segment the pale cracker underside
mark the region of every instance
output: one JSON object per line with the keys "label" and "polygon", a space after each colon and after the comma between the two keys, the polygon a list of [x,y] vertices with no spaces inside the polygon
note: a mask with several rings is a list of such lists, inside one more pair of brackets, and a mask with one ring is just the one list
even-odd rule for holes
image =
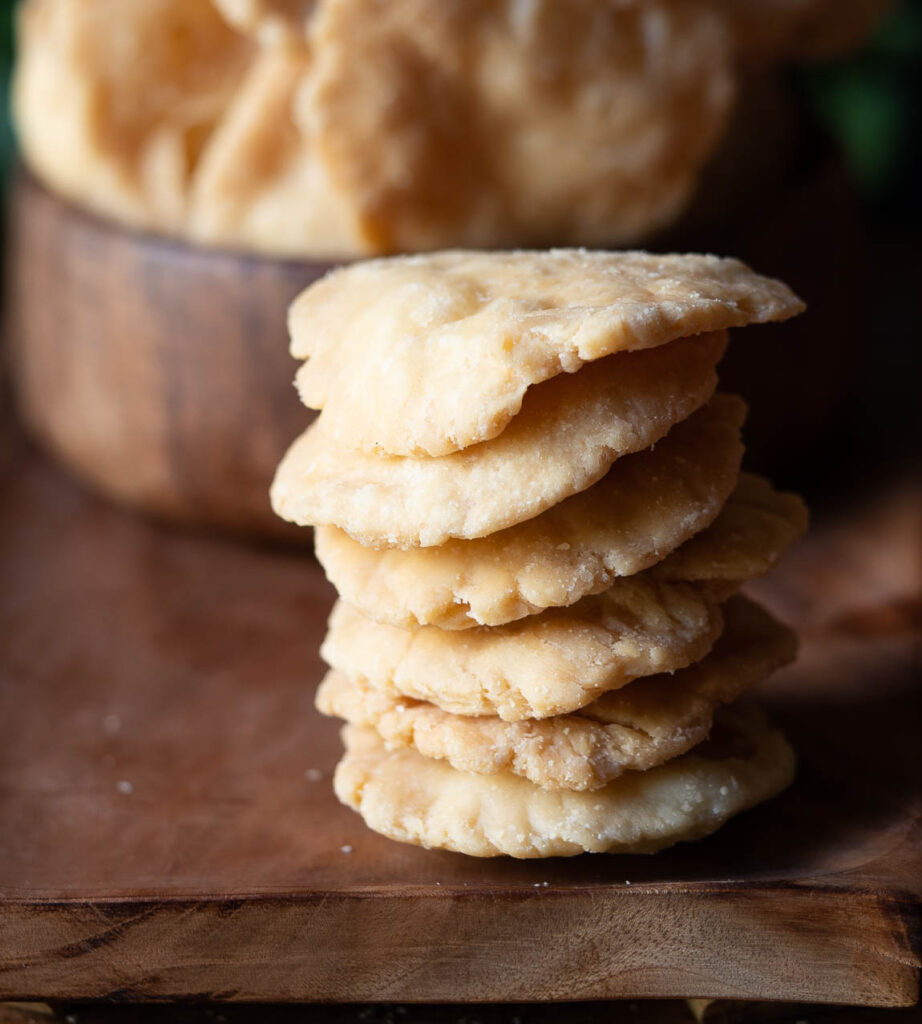
{"label": "pale cracker underside", "polygon": [[778,793],[792,781],[795,768],[795,755],[780,732],[768,726],[758,711],[738,706],[721,710],[715,723],[716,751],[712,742],[646,772],[627,774],[596,791],[582,793],[544,790],[508,772],[486,776],[463,772],[407,748],[389,752],[374,730],[347,725],[343,731],[346,753],[335,771],[334,788],[339,800],[359,812],[370,828],[397,841],[484,857],[502,855],[524,858],[570,856],[585,852],[651,853],[677,842],[698,839],[716,830],[730,817]]}

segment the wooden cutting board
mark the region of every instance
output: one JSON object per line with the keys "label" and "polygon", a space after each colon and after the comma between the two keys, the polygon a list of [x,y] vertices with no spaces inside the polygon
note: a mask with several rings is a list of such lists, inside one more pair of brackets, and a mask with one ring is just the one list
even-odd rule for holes
{"label": "wooden cutting board", "polygon": [[482,860],[402,846],[373,834],[332,796],[330,778],[339,750],[337,725],[312,711],[312,691],[323,669],[316,653],[333,594],[309,555],[233,544],[149,525],[89,497],[18,441],[2,458],[0,520],[0,998],[436,1001],[563,1000],[674,996],[905,1005],[917,999],[922,846],[918,631],[920,493],[906,486],[849,522],[819,526],[759,595],[804,633],[803,658],[765,689],[764,699],[793,739],[802,760],[799,778],[784,796],[741,817],[710,839],[649,857],[596,856],[533,862]]}

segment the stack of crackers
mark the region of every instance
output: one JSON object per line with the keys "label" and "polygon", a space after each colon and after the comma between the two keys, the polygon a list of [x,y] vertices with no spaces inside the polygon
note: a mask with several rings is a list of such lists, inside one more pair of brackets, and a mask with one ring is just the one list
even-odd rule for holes
{"label": "stack of crackers", "polygon": [[318,709],[346,720],[346,753],[335,774],[335,792],[373,828],[394,839],[481,856],[543,857],[593,851],[650,851],[710,833],[734,814],[779,792],[792,779],[795,757],[783,737],[740,697],[795,655],[794,635],[738,590],[770,568],[807,526],[802,501],[741,470],[744,402],[715,390],[728,328],[788,318],[804,307],[787,287],[727,258],[556,250],[508,253],[450,252],[369,262],[334,272],[299,296],[291,310],[292,353],[305,361],[296,378],[301,398],[322,414],[285,454],[272,487],[273,508],[285,519],[315,526],[316,553],[340,594],[321,653],[332,668],[317,691]]}

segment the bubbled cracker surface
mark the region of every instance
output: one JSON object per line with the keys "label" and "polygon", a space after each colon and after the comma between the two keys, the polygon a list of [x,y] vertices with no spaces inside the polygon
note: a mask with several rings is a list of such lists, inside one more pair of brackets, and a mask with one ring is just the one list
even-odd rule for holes
{"label": "bubbled cracker surface", "polygon": [[391,750],[410,746],[424,756],[444,760],[457,770],[485,774],[508,771],[546,789],[595,790],[627,771],[645,771],[685,752],[708,736],[716,707],[734,700],[794,656],[794,634],[753,603],[739,597],[728,602],[725,612],[726,626],[714,649],[701,661],[675,673],[641,679],[609,693],[576,712],[536,721],[507,722],[495,716],[465,716],[447,712],[430,703],[392,694],[335,671],[328,673],[317,692],[316,705],[320,711],[359,726],[373,728]]}
{"label": "bubbled cracker surface", "polygon": [[301,50],[275,46],[257,56],[211,137],[196,172],[191,191],[188,230],[198,242],[229,246],[246,244],[249,249],[274,254],[300,255],[306,238],[312,239],[317,254],[332,254],[357,247],[358,228],[352,211],[335,189],[310,142],[298,122],[298,105],[309,69],[309,56]]}
{"label": "bubbled cracker surface", "polygon": [[326,161],[359,210],[372,248],[382,252],[428,250],[452,243],[474,248],[581,242],[592,245],[624,244],[673,218],[686,201],[702,165],[720,137],[736,91],[728,31],[707,5],[674,0],[598,4],[595,0],[472,0],[462,3],[433,0],[325,0],[311,29],[318,60],[313,101],[313,128]]}
{"label": "bubbled cracker surface", "polygon": [[[723,135],[736,90],[736,56],[771,63],[791,56],[826,57],[860,44],[892,2],[882,0],[736,0],[649,0],[599,4],[596,0],[469,0],[323,0],[25,0],[20,9],[14,110],[24,158],[46,183],[71,199],[127,224],[280,255],[341,258],[462,245],[496,249],[516,245],[623,245],[676,219]],[[297,52],[307,62],[294,120],[266,104],[263,125],[278,123],[284,140],[263,131],[237,132],[232,152],[220,147],[241,173],[243,187],[236,193],[226,164],[216,202],[237,205],[236,218],[211,210],[206,186],[198,183],[197,164],[216,124],[237,120],[254,99],[250,82],[241,82],[257,52],[282,56]],[[188,208],[192,184],[204,199],[204,214]]]}
{"label": "bubbled cracker surface", "polygon": [[320,653],[330,666],[385,693],[426,700],[456,714],[498,715],[504,719],[544,718],[584,707],[605,692],[625,685],[635,678],[680,669],[707,654],[720,634],[723,622],[717,603],[693,584],[656,584],[642,578],[625,578],[603,594],[587,597],[567,610],[551,610],[508,625],[450,632],[429,626],[408,630],[374,622],[341,601],[334,608]]}
{"label": "bubbled cracker surface", "polygon": [[207,140],[245,74],[253,46],[228,26],[208,0],[32,0],[19,11],[19,57],[14,80],[13,104],[21,147],[30,165],[57,190],[95,210],[115,216],[131,224],[176,232],[185,222],[189,182]]}
{"label": "bubbled cracker surface", "polygon": [[787,548],[805,533],[808,521],[807,507],[798,495],[776,491],[766,479],[755,474],[743,473],[732,495],[713,524],[678,548],[666,559],[651,568],[650,575],[663,580],[722,580],[743,582],[761,577],[773,568]]}
{"label": "bubbled cracker surface", "polygon": [[618,459],[600,482],[525,522],[478,540],[451,540],[438,547],[407,549],[375,549],[362,546],[336,527],[318,527],[315,533],[317,555],[341,597],[374,619],[404,627],[428,624],[451,629],[503,624],[551,607],[564,606],[609,587],[616,577],[632,575],[656,562],[714,520],[735,484],[742,452],[739,434],[745,410],[743,401],[733,396],[717,395],[703,408],[675,426],[654,448]]}
{"label": "bubbled cracker surface", "polygon": [[[710,12],[660,0],[623,14],[582,0],[565,16],[555,1],[444,3],[439,0],[325,0],[26,0],[19,44],[23,89],[16,113],[27,159],[46,181],[69,197],[134,226],[183,234],[190,162],[233,93],[232,87],[215,94],[201,77],[223,67],[225,42],[244,52],[294,50],[313,53],[301,135],[358,230],[328,235],[315,186],[294,190],[288,164],[276,164],[257,142],[239,150],[244,175],[261,176],[264,191],[286,194],[292,219],[305,233],[274,248],[271,224],[257,211],[242,218],[234,243],[282,253],[346,257],[391,251],[396,227],[410,250],[479,240],[483,245],[552,241],[611,242],[652,228],[677,212],[720,133],[734,90],[726,32]],[[145,139],[127,155],[143,165],[126,168],[121,140],[137,128]],[[600,17],[615,27],[617,47],[602,45]],[[164,49],[183,53],[180,76],[173,60],[161,60]],[[607,143],[600,146],[599,128],[608,128]],[[423,230],[430,244],[411,240]],[[99,125],[112,136],[100,144]]]}
{"label": "bubbled cracker surface", "polygon": [[652,446],[673,426],[709,400],[716,386],[715,368],[727,342],[724,332],[680,340],[648,351],[618,354],[546,383],[530,391],[520,413],[498,438],[436,459],[374,455],[347,448],[327,436],[318,420],[292,445],[279,466],[271,490],[272,508],[283,518],[302,525],[338,525],[358,541],[369,546],[422,547],[436,546],[454,537],[469,539],[486,536],[535,516],[600,479],[618,457]]}
{"label": "bubbled cracker surface", "polygon": [[309,18],[318,0],[213,0],[215,5],[228,22],[239,30],[252,36],[264,47],[272,49],[306,47]]}
{"label": "bubbled cracker surface", "polygon": [[489,776],[464,772],[408,748],[388,752],[375,730],[347,725],[343,732],[347,752],[335,770],[334,787],[339,800],[359,812],[370,828],[393,839],[426,847],[452,850],[475,856],[507,855],[520,858],[576,855],[582,852],[653,852],[679,841],[697,839],[712,832],[733,815],[780,792],[793,779],[795,756],[780,733],[769,727],[756,711],[737,707],[722,710],[717,721],[726,747],[740,749],[738,755],[716,756],[703,747],[642,773],[628,773],[598,790],[587,792],[549,791],[506,771]]}
{"label": "bubbled cracker surface", "polygon": [[291,354],[307,361],[298,373],[298,387],[305,404],[321,409],[324,433],[350,447],[402,455],[442,455],[497,436],[517,413],[528,387],[616,352],[655,347],[685,336],[787,318],[804,307],[783,283],[757,275],[737,260],[697,255],[663,255],[556,250],[512,253],[447,252],[364,263],[336,271],[301,294],[290,309]]}

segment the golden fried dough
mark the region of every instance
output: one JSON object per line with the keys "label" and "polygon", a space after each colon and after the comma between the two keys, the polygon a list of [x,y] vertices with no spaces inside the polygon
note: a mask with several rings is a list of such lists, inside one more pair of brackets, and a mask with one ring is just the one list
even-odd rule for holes
{"label": "golden fried dough", "polygon": [[449,712],[470,715],[497,715],[507,721],[549,717],[580,709],[611,689],[622,687],[636,678],[679,669],[706,655],[720,634],[724,622],[717,602],[695,585],[655,583],[643,577],[627,577],[600,595],[588,596],[566,610],[553,609],[508,625],[450,632],[429,626],[408,630],[377,623],[340,601],[334,608],[320,653],[331,667],[388,694],[428,701]]}
{"label": "golden fried dough", "polygon": [[298,373],[298,387],[304,404],[322,410],[323,432],[348,447],[396,455],[443,455],[498,436],[520,410],[528,387],[616,352],[656,347],[682,337],[790,317],[803,309],[803,304],[783,283],[757,275],[739,261],[710,256],[558,251],[506,253],[448,252],[357,264],[335,271],[303,292],[293,304],[289,316],[292,355],[307,361]]}
{"label": "golden fried dough", "polygon": [[538,721],[526,720],[507,722],[495,716],[465,716],[447,712],[432,704],[389,693],[335,671],[329,672],[317,691],[316,706],[322,713],[346,719],[350,724],[375,729],[390,750],[410,746],[424,756],[448,761],[454,769],[482,774],[512,772],[545,789],[595,790],[627,771],[645,771],[683,753],[707,737],[716,708],[733,700],[795,657],[796,641],[793,633],[752,602],[737,596],[725,605],[726,628],[712,651],[702,661],[674,673],[639,679],[575,712]]}
{"label": "golden fried dough", "polygon": [[280,463],[271,490],[272,507],[281,518],[303,525],[337,525],[365,545],[404,547],[440,545],[454,536],[467,539],[485,536],[533,517],[600,479],[619,457],[648,447],[710,399],[716,385],[715,367],[726,345],[725,331],[676,341],[652,350],[619,354],[590,364],[578,372],[549,380],[531,390],[518,416],[498,438],[440,458],[416,458],[367,454],[347,448],[325,435],[319,420],[295,441]]}
{"label": "golden fried dough", "polygon": [[654,448],[618,459],[600,482],[525,522],[478,540],[451,540],[438,547],[382,550],[363,547],[335,526],[315,529],[316,554],[342,598],[374,619],[402,627],[430,624],[450,629],[503,624],[550,607],[565,606],[610,586],[616,577],[635,574],[666,555],[714,520],[734,486],[742,453],[739,433],[745,409],[742,399],[718,394],[703,408],[673,428]]}
{"label": "golden fried dough", "polygon": [[684,204],[721,133],[736,90],[728,31],[707,5],[675,0],[599,4],[596,0],[469,0],[465,3],[427,0],[325,0],[313,21],[311,43],[318,57],[313,100],[315,136],[332,174],[357,205],[373,252],[418,251],[452,244],[476,247],[561,244],[622,245],[672,220]]}
{"label": "golden fried dough", "polygon": [[228,246],[244,244],[249,249],[276,255],[300,255],[308,238],[315,255],[333,255],[357,249],[359,232],[352,211],[336,192],[297,122],[297,108],[310,62],[304,52],[286,48],[273,48],[258,56],[213,134],[199,164],[193,184],[189,212],[189,233],[200,242]]}
{"label": "golden fried dough", "polygon": [[267,48],[274,48],[306,46],[309,19],[317,0],[212,0],[228,22],[241,31],[251,35]]}
{"label": "golden fried dough", "polygon": [[393,839],[430,848],[448,849],[474,856],[508,855],[519,858],[569,856],[585,852],[651,853],[677,842],[707,836],[732,816],[778,793],[790,783],[795,769],[795,755],[779,731],[772,729],[754,708],[723,708],[715,721],[714,740],[649,771],[628,773],[598,790],[587,792],[549,791],[508,772],[485,776],[464,772],[408,748],[388,752],[376,731],[348,725],[342,730],[347,751],[335,771],[334,788],[339,800],[359,813],[370,828]]}
{"label": "golden fried dough", "polygon": [[760,577],[769,571],[788,547],[807,531],[808,513],[802,499],[795,494],[776,491],[767,480],[754,474],[743,473],[732,495],[713,524],[678,548],[667,558],[649,570],[653,577],[666,580],[721,580],[740,583]]}
{"label": "golden fried dough", "polygon": [[202,149],[244,75],[252,52],[252,44],[226,25],[209,0],[28,0],[19,12],[19,52],[13,91],[13,104],[22,151],[29,165],[54,189],[96,211],[138,226],[177,232],[184,225],[189,184]]}

